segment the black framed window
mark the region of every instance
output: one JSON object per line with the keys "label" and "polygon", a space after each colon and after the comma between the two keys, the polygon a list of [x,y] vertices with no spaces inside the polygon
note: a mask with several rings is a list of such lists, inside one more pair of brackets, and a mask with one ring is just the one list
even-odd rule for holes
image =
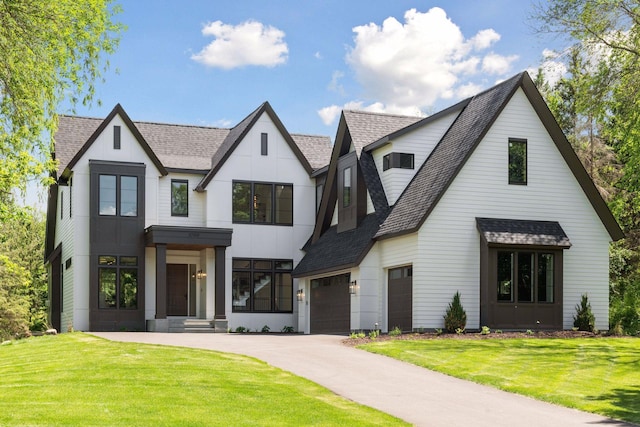
{"label": "black framed window", "polygon": [[393,168],[410,169],[414,169],[414,154],[408,153],[389,153],[383,157],[383,171]]}
{"label": "black framed window", "polygon": [[64,192],[61,192],[60,195],[60,217],[61,221],[63,219],[64,207]]}
{"label": "black framed window", "polygon": [[98,307],[101,309],[137,309],[138,285],[138,257],[134,256],[120,256],[102,255],[98,257],[99,298]]}
{"label": "black framed window", "polygon": [[533,251],[517,251],[499,250],[497,254],[497,302],[509,302],[528,303],[533,302],[554,303],[554,280],[555,258],[554,253]]}
{"label": "black framed window", "polygon": [[509,184],[520,185],[527,185],[527,140],[523,139],[509,138],[508,147],[508,156],[509,160],[508,169],[508,174]]}
{"label": "black framed window", "polygon": [[103,216],[115,216],[136,217],[138,214],[138,199],[137,195],[138,187],[138,178],[134,176],[122,176],[101,174],[99,177],[99,214]]}
{"label": "black framed window", "polygon": [[352,191],[351,193],[352,187],[352,179],[351,181],[352,167],[348,167],[343,170],[343,207],[348,207],[351,205]]}
{"label": "black framed window", "polygon": [[232,219],[234,223],[274,224],[277,225],[293,225],[293,185],[289,184],[250,182],[244,182],[234,181],[232,191]]}
{"label": "black framed window", "polygon": [[293,267],[293,260],[254,259],[234,258],[232,263],[233,267],[232,278],[233,312],[292,312],[293,306],[293,280],[291,274]]}
{"label": "black framed window", "polygon": [[171,216],[188,216],[188,180],[171,180]]}
{"label": "black framed window", "polygon": [[261,155],[266,156],[268,155],[268,134],[266,133],[261,133]]}
{"label": "black framed window", "polygon": [[320,207],[322,196],[323,191],[324,187],[324,184],[319,184],[317,185],[316,186],[316,212],[318,212]]}

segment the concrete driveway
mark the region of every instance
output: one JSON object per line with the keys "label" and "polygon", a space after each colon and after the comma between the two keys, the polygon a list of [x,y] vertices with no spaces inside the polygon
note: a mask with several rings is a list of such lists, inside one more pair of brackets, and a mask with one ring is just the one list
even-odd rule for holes
{"label": "concrete driveway", "polygon": [[351,400],[380,410],[419,426],[475,426],[479,427],[516,426],[587,426],[591,425],[624,426],[631,425],[599,416],[538,401],[451,377],[386,357],[355,349],[341,344],[344,336],[310,335],[176,334],[112,332],[92,334],[115,341],[134,342],[189,347],[248,355],[262,360],[272,365],[309,379]]}

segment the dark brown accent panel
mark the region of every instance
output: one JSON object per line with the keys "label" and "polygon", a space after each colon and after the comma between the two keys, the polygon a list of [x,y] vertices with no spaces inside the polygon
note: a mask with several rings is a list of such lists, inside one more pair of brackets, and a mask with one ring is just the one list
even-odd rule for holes
{"label": "dark brown accent panel", "polygon": [[62,282],[61,245],[59,245],[53,253],[53,257],[50,261],[50,279],[49,295],[50,305],[49,320],[52,327],[59,331],[61,330],[62,293]]}
{"label": "dark brown accent panel", "polygon": [[366,188],[355,152],[351,152],[339,159],[337,171],[337,182],[338,186],[337,191],[338,224],[337,229],[338,233],[356,228],[360,222],[366,215]]}
{"label": "dark brown accent panel", "polygon": [[187,316],[188,312],[188,265],[184,264],[167,264],[167,285],[166,289],[167,295],[167,316]]}
{"label": "dark brown accent panel", "polygon": [[311,280],[310,303],[310,332],[318,334],[345,333],[349,332],[350,328],[350,308],[351,296],[348,290],[350,275],[347,274]]}
{"label": "dark brown accent panel", "polygon": [[403,332],[412,331],[412,267],[402,267],[389,270],[388,275],[388,330],[390,331],[396,327],[400,328]]}
{"label": "dark brown accent panel", "polygon": [[225,306],[226,302],[225,298],[225,260],[226,246],[215,246],[215,253],[216,264],[215,277],[215,311],[214,318],[222,320],[226,319],[226,313]]}

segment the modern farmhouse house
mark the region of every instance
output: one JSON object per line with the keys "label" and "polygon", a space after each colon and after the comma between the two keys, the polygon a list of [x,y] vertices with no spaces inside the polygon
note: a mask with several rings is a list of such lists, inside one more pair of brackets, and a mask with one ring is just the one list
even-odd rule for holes
{"label": "modern farmhouse house", "polygon": [[231,129],[133,122],[119,105],[104,119],[61,116],[55,151],[60,166],[49,194],[46,258],[50,273],[50,308],[52,325],[58,329],[179,331],[202,325],[221,331],[241,326],[255,330],[294,330],[306,333],[343,333],[358,329],[406,330],[442,328],[445,309],[456,291],[460,291],[470,330],[486,326],[505,329],[569,329],[581,294],[588,293],[599,329],[608,329],[608,244],[624,235],[552,116],[527,73],[523,73],[427,118],[349,111],[342,113],[333,148],[328,137],[289,134],[267,102]]}
{"label": "modern farmhouse house", "polygon": [[570,329],[581,294],[588,293],[599,329],[608,329],[608,251],[610,241],[622,238],[623,233],[558,126],[528,74],[522,73],[488,90],[422,120],[344,110],[340,120],[316,225],[305,250],[307,254],[292,272],[305,296],[305,303],[299,311],[299,329],[308,333],[331,332],[376,328],[386,331],[397,326],[405,331],[443,327],[443,315],[457,290],[467,313],[467,328],[476,329],[485,326],[506,329]]}

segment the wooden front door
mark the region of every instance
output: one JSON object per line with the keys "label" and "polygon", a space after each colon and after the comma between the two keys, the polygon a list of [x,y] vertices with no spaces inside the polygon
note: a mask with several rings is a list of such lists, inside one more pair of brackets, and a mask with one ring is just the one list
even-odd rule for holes
{"label": "wooden front door", "polygon": [[187,316],[188,302],[188,287],[189,277],[187,264],[167,264],[167,316]]}

